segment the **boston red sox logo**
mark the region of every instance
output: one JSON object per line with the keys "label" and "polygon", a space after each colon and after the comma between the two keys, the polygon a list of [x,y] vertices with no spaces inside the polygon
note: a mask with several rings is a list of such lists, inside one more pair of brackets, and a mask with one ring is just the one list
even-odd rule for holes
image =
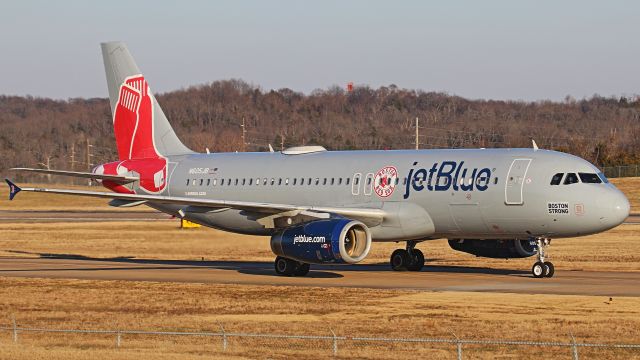
{"label": "boston red sox logo", "polygon": [[167,169],[167,160],[156,150],[154,142],[154,129],[153,98],[150,93],[148,83],[142,75],[135,75],[125,79],[120,88],[119,97],[114,114],[114,127],[118,153],[120,160],[124,160],[117,165],[126,172],[134,172],[139,174],[140,180],[139,184],[140,188],[149,193],[159,193],[166,187]]}
{"label": "boston red sox logo", "polygon": [[385,198],[391,196],[395,189],[398,176],[397,169],[393,166],[386,166],[381,169],[375,174],[374,183],[374,190],[379,197]]}

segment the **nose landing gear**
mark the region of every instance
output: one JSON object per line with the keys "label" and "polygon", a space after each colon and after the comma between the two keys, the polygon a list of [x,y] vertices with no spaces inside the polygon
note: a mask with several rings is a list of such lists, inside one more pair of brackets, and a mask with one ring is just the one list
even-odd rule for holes
{"label": "nose landing gear", "polygon": [[545,260],[545,248],[550,245],[550,239],[546,238],[537,238],[537,256],[538,260],[532,267],[532,275],[536,278],[549,277],[549,278],[553,277],[555,270],[553,263]]}
{"label": "nose landing gear", "polygon": [[423,254],[420,250],[415,248],[418,241],[407,241],[406,245],[406,249],[398,249],[393,252],[390,258],[390,262],[391,268],[395,271],[420,271],[424,266],[425,259]]}

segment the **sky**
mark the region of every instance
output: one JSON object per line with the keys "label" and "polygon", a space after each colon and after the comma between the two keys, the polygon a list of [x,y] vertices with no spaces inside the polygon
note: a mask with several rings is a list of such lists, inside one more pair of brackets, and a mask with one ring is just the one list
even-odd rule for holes
{"label": "sky", "polygon": [[348,82],[375,87],[393,85],[403,88],[445,92],[473,99],[562,100],[568,95],[578,99],[598,94],[604,96],[632,96],[640,93],[640,2],[636,1],[374,1],[322,0],[223,1],[62,1],[0,0],[0,95],[27,95],[64,99],[78,97],[108,97],[99,42],[124,40],[156,94],[216,80],[240,78],[265,90],[285,88],[307,93],[334,85],[345,86]]}

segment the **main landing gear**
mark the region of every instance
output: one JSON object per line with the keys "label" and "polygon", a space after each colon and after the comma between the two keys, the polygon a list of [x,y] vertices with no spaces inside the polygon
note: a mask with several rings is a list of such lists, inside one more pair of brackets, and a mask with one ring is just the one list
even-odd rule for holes
{"label": "main landing gear", "polygon": [[275,260],[275,270],[277,274],[287,276],[303,276],[307,275],[310,269],[310,264],[306,263],[299,262],[295,260],[289,259],[284,257],[278,256]]}
{"label": "main landing gear", "polygon": [[532,275],[536,278],[549,277],[549,278],[553,277],[555,269],[553,263],[545,260],[545,248],[550,245],[550,239],[546,238],[537,238],[537,255],[538,261],[533,265],[532,270]]}
{"label": "main landing gear", "polygon": [[390,258],[390,262],[391,268],[395,271],[420,271],[424,267],[425,259],[423,254],[420,250],[415,248],[418,241],[406,241],[406,249],[398,249],[393,252]]}

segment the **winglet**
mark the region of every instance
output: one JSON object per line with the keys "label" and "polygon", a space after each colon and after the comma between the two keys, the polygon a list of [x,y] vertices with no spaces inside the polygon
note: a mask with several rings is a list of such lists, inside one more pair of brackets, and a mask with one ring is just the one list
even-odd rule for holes
{"label": "winglet", "polygon": [[8,179],[5,179],[6,183],[9,185],[10,191],[9,196],[9,200],[13,200],[13,199],[17,194],[17,193],[21,191],[22,189],[16,185]]}

